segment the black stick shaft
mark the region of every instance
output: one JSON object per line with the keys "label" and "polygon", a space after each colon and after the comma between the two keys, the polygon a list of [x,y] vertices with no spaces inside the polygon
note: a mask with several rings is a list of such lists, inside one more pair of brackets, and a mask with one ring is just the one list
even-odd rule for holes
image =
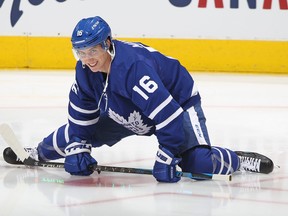
{"label": "black stick shaft", "polygon": [[[143,174],[152,175],[152,170],[150,169],[134,168],[123,167],[119,167],[98,165],[90,168],[99,173],[102,172],[113,172],[124,173],[139,174]],[[211,179],[220,180],[226,180],[231,181],[231,175],[217,175],[202,173],[192,173],[176,171],[176,175],[180,177],[186,177],[191,179],[200,180],[207,180]],[[48,162],[36,161],[29,157],[28,159],[24,160],[24,164],[28,166],[34,166],[50,168],[64,168],[64,163],[56,162]]]}

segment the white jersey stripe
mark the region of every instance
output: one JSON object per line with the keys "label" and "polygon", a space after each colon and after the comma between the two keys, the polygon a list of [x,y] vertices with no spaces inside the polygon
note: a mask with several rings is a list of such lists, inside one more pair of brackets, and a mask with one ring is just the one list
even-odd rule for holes
{"label": "white jersey stripe", "polygon": [[148,116],[151,120],[152,119],[166,106],[172,101],[173,98],[170,94],[169,97],[160,104],[157,108],[152,111],[152,113]]}
{"label": "white jersey stripe", "polygon": [[194,83],[191,95],[191,97],[197,95],[198,93],[198,89],[195,83]]}
{"label": "white jersey stripe", "polygon": [[233,172],[231,172],[232,166],[232,161],[230,152],[226,149],[225,149],[228,156],[229,162],[227,170],[226,175]]}
{"label": "white jersey stripe", "polygon": [[53,137],[53,146],[56,152],[60,155],[64,157],[67,155],[59,149],[61,148],[58,147],[57,138],[58,128],[55,132],[54,130]]}
{"label": "white jersey stripe", "polygon": [[97,118],[90,120],[86,121],[78,120],[75,119],[69,115],[68,118],[69,120],[75,124],[83,126],[89,126],[94,124],[98,122],[99,118],[98,116]]}
{"label": "white jersey stripe", "polygon": [[218,173],[218,174],[222,174],[222,173],[224,166],[224,162],[225,164],[224,158],[222,153],[218,148],[214,147],[212,147],[212,148],[217,150],[219,153],[221,162],[220,160],[221,166],[221,167]]}
{"label": "white jersey stripe", "polygon": [[91,114],[95,113],[100,109],[98,108],[94,110],[86,110],[76,106],[77,105],[74,105],[70,100],[70,104],[71,106],[74,110],[84,114]]}
{"label": "white jersey stripe", "polygon": [[201,145],[208,145],[208,143],[206,141],[203,133],[201,127],[197,113],[194,108],[195,107],[191,107],[191,108],[187,110],[190,118],[191,120],[192,127],[198,142]]}
{"label": "white jersey stripe", "polygon": [[68,133],[69,128],[69,124],[67,123],[65,127],[64,134],[66,143],[68,143],[70,139],[69,138],[69,131]]}
{"label": "white jersey stripe", "polygon": [[160,124],[156,125],[156,130],[159,130],[167,125],[176,118],[183,112],[183,109],[180,107],[177,111],[172,114],[172,115],[162,122]]}

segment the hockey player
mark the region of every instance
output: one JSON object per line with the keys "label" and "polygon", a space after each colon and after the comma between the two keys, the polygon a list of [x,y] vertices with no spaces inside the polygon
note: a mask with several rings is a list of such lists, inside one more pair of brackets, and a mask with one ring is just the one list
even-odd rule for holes
{"label": "hockey player", "polygon": [[124,138],[131,135],[156,136],[159,143],[159,149],[156,154],[156,158],[153,170],[153,176],[160,182],[176,182],[181,179],[175,175],[177,165],[181,167],[184,172],[200,173],[231,174],[238,170],[244,170],[261,173],[271,173],[274,166],[272,160],[261,154],[250,152],[237,152],[221,147],[211,146],[205,122],[206,120],[201,105],[201,98],[191,74],[182,66],[178,60],[166,56],[151,47],[138,43],[125,42],[113,39],[109,25],[100,17],[96,16],[80,20],[73,31],[71,40],[74,52],[78,59],[76,66],[76,78],[69,95],[68,124],[62,126],[46,137],[34,150],[39,160],[47,161],[65,157],[65,170],[73,175],[89,175],[93,172],[90,168],[91,165],[97,165],[97,161],[91,156],[91,150],[105,144],[112,146]]}

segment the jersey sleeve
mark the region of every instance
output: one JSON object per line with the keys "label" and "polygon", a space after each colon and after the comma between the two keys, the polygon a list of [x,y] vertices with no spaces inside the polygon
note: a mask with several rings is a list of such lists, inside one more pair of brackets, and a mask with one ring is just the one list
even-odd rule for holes
{"label": "jersey sleeve", "polygon": [[167,148],[175,155],[179,154],[180,147],[184,141],[183,116],[183,109],[172,96],[166,88],[157,73],[157,66],[151,62],[138,61],[131,67],[127,84],[127,90],[132,99],[132,102],[141,109],[144,114],[154,122],[156,129],[155,134],[158,140],[159,144]]}
{"label": "jersey sleeve", "polygon": [[69,97],[68,112],[68,116],[69,126],[73,134],[70,135],[80,138],[84,140],[90,140],[93,135],[93,131],[95,131],[95,126],[99,119],[100,111],[98,107],[98,104],[94,95],[93,94],[93,88],[89,84],[89,78],[85,75],[86,71],[83,71],[83,67],[78,64],[76,67],[76,79],[70,90]]}

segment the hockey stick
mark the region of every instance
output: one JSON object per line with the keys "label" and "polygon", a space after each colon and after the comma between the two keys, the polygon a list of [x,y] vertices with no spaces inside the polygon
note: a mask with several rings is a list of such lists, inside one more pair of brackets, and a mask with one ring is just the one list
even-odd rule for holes
{"label": "hockey stick", "polygon": [[[12,129],[6,124],[0,124],[0,133],[5,141],[15,153],[19,159],[23,162],[23,165],[30,166],[44,167],[57,168],[64,168],[64,163],[56,162],[36,161],[30,157],[28,152],[26,152],[18,140]],[[132,168],[122,167],[102,166],[98,165],[90,168],[99,173],[102,171],[107,172],[133,173],[136,174],[145,174],[152,175],[152,169]],[[222,180],[231,181],[233,176],[229,175],[213,174],[201,173],[196,173],[198,174],[192,173],[176,171],[176,175],[179,177],[186,177],[191,179],[200,180],[206,180],[210,179],[215,180]],[[5,157],[5,153],[3,156],[5,161],[8,163],[12,163]],[[19,164],[21,163],[16,163]]]}

